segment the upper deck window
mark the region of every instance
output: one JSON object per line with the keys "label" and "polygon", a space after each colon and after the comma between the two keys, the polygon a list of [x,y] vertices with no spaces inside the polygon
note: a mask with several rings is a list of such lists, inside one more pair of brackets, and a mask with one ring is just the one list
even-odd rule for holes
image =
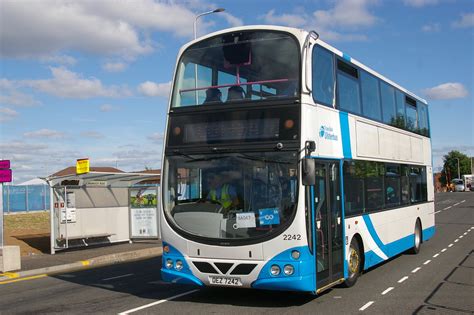
{"label": "upper deck window", "polygon": [[249,102],[263,100],[271,98],[293,98],[298,96],[300,81],[300,56],[298,44],[295,38],[286,33],[271,31],[241,31],[221,35],[196,43],[187,49],[180,59],[177,69],[172,101],[172,107],[178,107],[232,103],[245,101]]}

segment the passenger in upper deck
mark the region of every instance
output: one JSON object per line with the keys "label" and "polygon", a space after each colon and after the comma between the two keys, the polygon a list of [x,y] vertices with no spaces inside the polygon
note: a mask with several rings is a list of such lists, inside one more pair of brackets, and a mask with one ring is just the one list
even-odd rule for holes
{"label": "passenger in upper deck", "polygon": [[222,94],[221,91],[217,88],[210,88],[206,90],[206,98],[204,102],[202,103],[205,104],[222,103],[222,99],[221,98]]}
{"label": "passenger in upper deck", "polygon": [[225,102],[229,102],[241,100],[245,98],[245,93],[242,87],[240,86],[231,86],[228,90],[228,94],[227,101]]}

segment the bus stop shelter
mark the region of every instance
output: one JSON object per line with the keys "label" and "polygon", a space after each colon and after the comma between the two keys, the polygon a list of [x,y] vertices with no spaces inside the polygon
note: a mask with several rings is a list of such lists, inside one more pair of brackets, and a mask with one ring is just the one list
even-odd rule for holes
{"label": "bus stop shelter", "polygon": [[133,239],[147,238],[151,239],[160,237],[158,207],[158,185],[140,185],[141,182],[148,181],[159,178],[159,174],[91,171],[85,174],[72,174],[60,176],[52,176],[45,178],[49,186],[50,192],[50,216],[51,232],[50,237],[51,255],[57,251],[75,247],[88,246],[92,244],[102,244],[129,241]]}

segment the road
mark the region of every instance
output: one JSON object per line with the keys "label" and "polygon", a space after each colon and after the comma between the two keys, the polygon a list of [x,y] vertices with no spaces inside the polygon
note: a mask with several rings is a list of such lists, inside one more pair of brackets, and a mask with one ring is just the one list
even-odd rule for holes
{"label": "road", "polygon": [[334,288],[318,296],[285,292],[275,292],[241,289],[227,289],[217,288],[197,289],[191,286],[171,285],[160,281],[161,262],[159,258],[59,275],[4,284],[0,284],[0,313],[107,313],[114,314],[127,312],[136,314],[153,313],[206,314],[215,313],[266,314],[354,314],[358,313],[375,314],[461,314],[474,312],[474,193],[442,193],[436,195],[436,234],[431,240],[422,244],[421,252],[417,255],[402,254],[379,266],[364,273],[353,288]]}

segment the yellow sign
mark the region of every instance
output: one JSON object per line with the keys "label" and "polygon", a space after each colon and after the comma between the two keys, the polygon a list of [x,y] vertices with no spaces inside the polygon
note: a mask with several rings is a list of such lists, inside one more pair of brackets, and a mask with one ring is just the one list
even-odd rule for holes
{"label": "yellow sign", "polygon": [[89,159],[78,159],[76,163],[76,174],[84,174],[89,172],[90,170],[90,166]]}

